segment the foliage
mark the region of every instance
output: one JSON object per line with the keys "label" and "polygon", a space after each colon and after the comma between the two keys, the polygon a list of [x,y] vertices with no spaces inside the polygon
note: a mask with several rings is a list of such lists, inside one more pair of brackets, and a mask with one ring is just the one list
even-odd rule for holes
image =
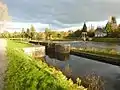
{"label": "foliage", "polygon": [[89,38],[90,37],[94,37],[95,35],[95,31],[93,30],[89,30],[87,34]]}
{"label": "foliage", "polygon": [[80,37],[82,32],[81,30],[78,30],[74,32],[74,36],[76,37]]}
{"label": "foliage", "polygon": [[85,47],[83,48],[73,48],[72,50],[83,52],[87,52],[88,53],[100,55],[112,57],[120,58],[120,53],[117,51],[113,49],[108,48],[104,49],[99,48],[101,49],[92,47],[87,48],[89,47]]}
{"label": "foliage", "polygon": [[49,40],[51,35],[51,30],[47,28],[45,30],[46,39]]}
{"label": "foliage", "polygon": [[80,86],[76,85],[78,84],[73,84],[73,81],[71,79],[69,80],[63,75],[61,71],[59,71],[52,67],[50,67],[45,63],[39,60],[39,61],[34,59],[31,57],[24,54],[21,49],[17,49],[18,46],[19,48],[19,44],[22,45],[19,43],[17,43],[12,41],[8,41],[7,51],[8,61],[8,68],[6,73],[5,84],[5,89],[3,90],[87,90],[84,87]]}
{"label": "foliage", "polygon": [[108,35],[111,31],[112,33],[112,28],[111,23],[108,22],[105,27],[105,28],[107,32]]}
{"label": "foliage", "polygon": [[36,33],[36,37],[35,40],[38,40],[45,39],[45,37],[44,33]]}
{"label": "foliage", "polygon": [[116,37],[120,37],[120,31],[119,26],[117,26],[116,18],[115,17],[111,17],[111,21],[110,21],[106,24],[105,28],[107,32],[107,36],[110,37],[114,37],[112,38]]}
{"label": "foliage", "polygon": [[11,34],[9,32],[5,31],[4,32],[3,34],[2,32],[0,37],[2,37],[6,38],[11,37]]}
{"label": "foliage", "polygon": [[24,28],[22,28],[21,37],[24,38],[25,38],[25,36],[26,32],[25,32]]}
{"label": "foliage", "polygon": [[93,41],[98,42],[105,42],[116,43],[120,42],[120,39],[118,38],[109,38],[105,37],[107,38],[93,38]]}
{"label": "foliage", "polygon": [[94,73],[86,75],[85,75],[82,80],[84,81],[82,82],[84,85],[84,86],[88,87],[88,90],[104,90],[103,86],[104,88],[104,83],[100,76],[99,76]]}
{"label": "foliage", "polygon": [[30,32],[30,37],[31,39],[35,39],[35,36],[36,32],[34,26],[31,25]]}
{"label": "foliage", "polygon": [[27,30],[25,36],[26,38],[30,38],[30,29],[27,28]]}

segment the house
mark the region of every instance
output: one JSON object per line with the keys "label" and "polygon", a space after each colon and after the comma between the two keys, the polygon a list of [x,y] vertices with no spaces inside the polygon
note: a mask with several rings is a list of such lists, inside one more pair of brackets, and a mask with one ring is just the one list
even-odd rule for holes
{"label": "house", "polygon": [[95,29],[95,37],[103,37],[107,36],[107,33],[105,29],[100,27],[97,27],[96,31]]}

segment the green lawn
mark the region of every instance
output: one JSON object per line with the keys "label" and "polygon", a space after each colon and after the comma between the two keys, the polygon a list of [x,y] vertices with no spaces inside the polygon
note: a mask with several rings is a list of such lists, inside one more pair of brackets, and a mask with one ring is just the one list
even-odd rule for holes
{"label": "green lawn", "polygon": [[7,41],[9,48],[18,48],[31,47],[33,45],[26,43],[22,43],[21,41],[15,40],[7,40]]}
{"label": "green lawn", "polygon": [[14,41],[8,40],[7,43],[7,49],[8,67],[6,72],[5,85],[5,89],[3,90],[87,90],[84,87],[80,86],[77,85],[79,84],[74,84],[72,80],[67,80],[67,78],[63,75],[61,71],[54,69],[56,68],[50,67],[45,63],[39,60],[39,61],[32,58],[32,57],[25,55],[23,51],[19,48],[25,48],[23,47],[32,46],[29,44],[25,44]]}

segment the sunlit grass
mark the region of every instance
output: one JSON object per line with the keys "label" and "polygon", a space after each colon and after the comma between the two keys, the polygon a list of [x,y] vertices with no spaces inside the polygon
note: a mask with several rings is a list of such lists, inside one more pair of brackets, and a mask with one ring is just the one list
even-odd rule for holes
{"label": "sunlit grass", "polygon": [[94,54],[101,55],[109,57],[115,57],[120,58],[120,52],[117,51],[113,49],[107,49],[109,48],[104,49],[94,48],[73,48],[70,50],[73,50],[82,52]]}
{"label": "sunlit grass", "polygon": [[20,48],[31,47],[33,45],[26,43],[22,43],[21,41],[15,40],[7,40],[7,41],[9,48]]}
{"label": "sunlit grass", "polygon": [[[39,61],[31,57],[24,54],[24,52],[22,52],[21,48],[27,47],[32,45],[17,42],[15,41],[8,40],[7,48],[8,66],[6,74],[5,83],[5,89],[3,90],[87,90],[83,87],[82,87],[80,83],[79,84],[74,84],[72,80],[67,80],[67,78],[63,75],[61,71],[57,70],[53,67],[50,67],[45,63],[39,60]],[[16,48],[18,49],[13,49]]]}

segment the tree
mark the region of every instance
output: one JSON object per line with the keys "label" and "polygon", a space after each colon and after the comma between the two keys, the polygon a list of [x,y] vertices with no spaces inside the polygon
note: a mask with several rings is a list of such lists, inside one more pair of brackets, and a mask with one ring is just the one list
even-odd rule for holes
{"label": "tree", "polygon": [[117,24],[116,17],[112,16],[110,16],[110,18],[109,22],[113,24]]}
{"label": "tree", "polygon": [[106,33],[107,31],[107,36],[110,37],[114,37],[114,35],[116,35],[117,28],[117,24],[116,19],[115,17],[111,16],[108,22],[105,27]]}
{"label": "tree", "polygon": [[49,40],[51,35],[51,30],[47,28],[45,30],[46,39]]}
{"label": "tree", "polygon": [[28,38],[30,38],[30,30],[28,28],[25,34],[25,37]]}
{"label": "tree", "polygon": [[8,31],[4,31],[1,35],[2,38],[10,38],[10,33]]}
{"label": "tree", "polygon": [[21,37],[24,38],[25,38],[25,32],[24,28],[22,28]]}
{"label": "tree", "polygon": [[82,32],[82,31],[78,29],[78,30],[73,33],[75,37],[80,37]]}
{"label": "tree", "polygon": [[91,30],[88,31],[87,35],[90,37],[94,37],[95,35],[95,31],[91,29]]}
{"label": "tree", "polygon": [[31,25],[30,32],[30,38],[33,39],[35,38],[36,31],[33,25]]}
{"label": "tree", "polygon": [[61,38],[62,36],[59,32],[57,35],[58,38]]}
{"label": "tree", "polygon": [[110,34],[112,31],[112,27],[110,22],[108,22],[105,27],[106,33],[107,31],[107,36],[110,36]]}

